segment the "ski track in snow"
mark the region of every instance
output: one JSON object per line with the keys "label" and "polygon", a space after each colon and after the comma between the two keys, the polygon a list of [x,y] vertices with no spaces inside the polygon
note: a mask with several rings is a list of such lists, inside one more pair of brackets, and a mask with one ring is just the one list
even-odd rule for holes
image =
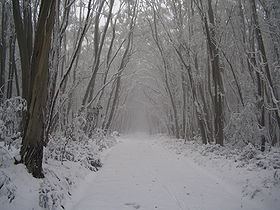
{"label": "ski track in snow", "polygon": [[103,167],[98,173],[89,175],[80,187],[74,191],[72,201],[69,202],[65,209],[80,210],[116,210],[137,209],[150,210],[154,209],[167,210],[213,210],[219,209],[223,210],[250,209],[268,209],[259,202],[257,203],[247,198],[243,198],[240,190],[235,186],[229,185],[208,172],[207,170],[198,166],[186,158],[182,158],[159,145],[154,143],[150,138],[138,137],[128,138],[122,138],[120,143],[113,148],[106,156]]}

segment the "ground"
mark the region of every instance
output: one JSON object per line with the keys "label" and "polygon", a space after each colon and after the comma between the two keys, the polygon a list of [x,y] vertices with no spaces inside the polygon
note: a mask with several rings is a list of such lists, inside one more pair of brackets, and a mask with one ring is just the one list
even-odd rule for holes
{"label": "ground", "polygon": [[229,210],[234,209],[277,209],[277,204],[265,202],[260,199],[252,199],[244,194],[241,182],[228,181],[221,178],[211,171],[204,167],[198,165],[189,158],[175,153],[167,149],[150,137],[136,136],[132,137],[121,138],[121,142],[114,147],[107,155],[104,160],[104,167],[96,174],[92,174],[86,177],[83,183],[74,192],[71,201],[67,203],[66,209],[97,210],[111,210],[142,209],[146,210],[155,209],[175,210],[200,209],[225,209]]}
{"label": "ground", "polygon": [[[27,171],[23,164],[14,165],[12,156],[19,150],[8,150],[2,145],[0,164],[0,210],[22,209],[31,210],[49,209],[56,210],[129,210],[137,209],[150,210],[154,209],[169,210],[214,210],[218,209],[227,210],[239,209],[252,210],[280,210],[280,152],[278,148],[271,149],[264,153],[249,145],[239,150],[228,147],[222,147],[214,144],[202,145],[200,140],[186,141],[179,139],[173,139],[162,135],[152,136],[138,135],[105,138],[101,141],[84,141],[79,144],[76,140],[67,149],[68,158],[61,161],[55,154],[55,150],[51,153],[46,150],[44,166],[45,179],[34,179]],[[92,164],[92,159],[100,159],[103,165],[98,171]],[[52,144],[48,146],[53,149]]]}

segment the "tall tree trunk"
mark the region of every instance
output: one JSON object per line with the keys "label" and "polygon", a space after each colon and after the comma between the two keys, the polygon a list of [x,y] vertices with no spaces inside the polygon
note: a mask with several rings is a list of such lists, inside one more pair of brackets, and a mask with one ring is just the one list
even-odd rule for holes
{"label": "tall tree trunk", "polygon": [[4,0],[1,5],[2,5],[1,11],[2,13],[1,22],[0,47],[0,101],[4,98],[5,82],[6,64],[6,40],[7,26],[8,14],[6,10],[7,4]]}
{"label": "tall tree trunk", "polygon": [[215,21],[214,14],[212,6],[212,0],[208,0],[208,14],[209,24],[206,17],[204,17],[204,22],[207,38],[207,42],[209,46],[210,55],[213,78],[214,90],[214,119],[215,137],[216,143],[222,145],[224,144],[224,135],[223,131],[224,127],[223,106],[224,100],[224,90],[221,71],[220,65],[220,61],[219,50],[216,42]]}
{"label": "tall tree trunk", "polygon": [[117,101],[119,97],[121,82],[121,74],[124,69],[125,68],[128,61],[129,54],[131,49],[131,31],[128,38],[128,41],[126,49],[122,58],[122,60],[120,66],[118,70],[118,73],[116,83],[115,92],[112,104],[111,111],[110,111],[108,119],[106,124],[104,128],[107,131],[109,129],[112,122],[113,116],[114,116],[117,105]]}
{"label": "tall tree trunk", "polygon": [[[112,63],[114,59],[118,53],[119,50],[117,50],[116,54],[111,59],[112,55],[112,52],[115,41],[116,35],[116,29],[117,17],[114,22],[113,24],[111,21],[112,27],[112,37],[110,41],[110,45],[107,53],[106,60],[106,69],[103,78],[103,85],[105,85],[107,80],[108,74]],[[99,96],[99,98],[97,104],[100,105],[101,101],[102,100],[105,89],[105,87],[101,92]],[[119,48],[120,49],[122,45],[122,43]]]}
{"label": "tall tree trunk", "polygon": [[[157,23],[157,16],[155,8],[153,8],[153,26],[149,21],[152,32],[152,35],[160,54],[163,64],[164,78],[164,82],[166,89],[166,91],[170,100],[171,104],[172,111],[173,113],[171,114],[173,118],[173,114],[174,116],[174,120],[172,119],[172,122],[173,134],[175,134],[176,138],[180,138],[180,132],[178,120],[177,108],[175,102],[175,100],[173,94],[171,90],[169,79],[168,70],[169,72],[169,67],[167,57],[165,54],[162,44],[162,42],[159,36],[158,28]],[[173,120],[174,121],[174,125],[173,122]]]}
{"label": "tall tree trunk", "polygon": [[[90,24],[91,12],[93,8],[92,7],[92,0],[88,0],[87,12],[83,28],[81,33],[78,39],[73,52],[70,59],[69,64],[66,71],[64,75],[61,75],[62,78],[58,85],[56,90],[53,96],[50,108],[50,111],[48,119],[47,126],[46,136],[48,136],[48,134],[53,128],[57,121],[58,120],[53,120],[53,117],[57,119],[57,115],[54,115],[55,106],[59,95],[66,81],[69,74],[73,68],[73,66],[79,54],[84,38],[89,27],[87,26]],[[66,41],[66,36],[62,36],[65,40],[62,42],[65,44],[64,47],[66,47]]]}
{"label": "tall tree trunk", "polygon": [[120,65],[118,69],[118,73],[117,77],[115,94],[113,100],[111,110],[109,114],[109,116],[104,128],[107,131],[112,123],[112,120],[115,114],[115,111],[118,105],[117,104],[119,100],[119,96],[121,85],[121,74],[125,68],[129,60],[131,53],[133,41],[133,32],[136,21],[137,13],[137,2],[135,2],[132,9],[132,13],[128,3],[128,14],[130,17],[129,29],[127,37],[127,42],[125,50],[123,55],[121,61]]}
{"label": "tall tree trunk", "polygon": [[13,86],[13,82],[15,70],[15,40],[14,31],[12,31],[11,34],[9,42],[9,72],[7,86],[7,98],[11,98],[12,96]]}
{"label": "tall tree trunk", "polygon": [[31,73],[31,60],[33,45],[33,31],[32,29],[33,27],[31,15],[31,4],[30,0],[28,0],[24,1],[23,7],[23,11],[21,11],[20,5],[20,1],[18,0],[12,0],[13,6],[13,14],[16,34],[17,36],[18,44],[19,48],[21,65],[22,75],[22,95],[24,99],[26,99],[28,106],[30,105],[31,99],[31,91],[30,89],[32,85],[32,81],[34,80],[34,73],[36,72]]}
{"label": "tall tree trunk", "polygon": [[183,139],[186,139],[186,108],[187,110],[186,96],[187,92],[186,87],[186,79],[185,72],[183,72],[183,67],[181,67],[182,69],[181,75],[182,81],[182,89],[183,99],[182,116],[183,114],[182,123],[182,135],[181,135]]}
{"label": "tall tree trunk", "polygon": [[32,92],[31,97],[30,105],[28,108],[28,114],[26,130],[23,138],[21,150],[20,152],[23,163],[25,164],[28,170],[34,177],[39,178],[44,177],[42,169],[42,164],[44,140],[44,131],[45,127],[44,120],[44,111],[48,90],[47,85],[48,77],[48,73],[49,53],[51,46],[52,31],[54,23],[55,12],[55,8],[56,0],[45,1],[41,1],[39,16],[37,25],[36,30],[34,47],[32,55],[32,61],[31,70],[34,74],[34,81],[31,87]]}
{"label": "tall tree trunk", "polygon": [[100,21],[100,17],[105,1],[106,0],[102,0],[98,9],[98,12],[95,18],[94,38],[94,54],[93,73],[89,83],[86,89],[86,92],[82,102],[82,105],[86,105],[86,103],[91,101],[93,97],[94,88],[95,86],[95,82],[99,68],[100,63],[100,59],[105,39],[107,31],[111,18],[114,2],[114,0],[110,0],[110,3],[109,14],[106,21],[102,36],[100,37],[99,27]]}
{"label": "tall tree trunk", "polygon": [[106,126],[107,122],[107,116],[109,112],[111,102],[113,98],[115,86],[116,86],[115,82],[117,81],[114,81],[112,85],[112,89],[109,96],[106,107],[105,111],[103,115],[102,124],[102,129],[105,130],[106,130],[105,128],[107,125]]}

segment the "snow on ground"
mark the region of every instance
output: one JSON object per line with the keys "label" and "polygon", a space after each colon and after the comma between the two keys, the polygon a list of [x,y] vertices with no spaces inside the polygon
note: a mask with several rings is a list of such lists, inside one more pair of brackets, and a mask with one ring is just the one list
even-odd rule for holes
{"label": "snow on ground", "polygon": [[3,210],[20,210],[18,209],[26,210],[52,209],[63,209],[62,207],[66,199],[70,197],[71,188],[71,184],[66,181],[79,182],[83,176],[87,175],[90,171],[80,165],[81,164],[68,162],[63,165],[54,161],[49,165],[44,167],[45,175],[45,179],[35,179],[29,174],[23,164],[15,165],[12,163],[8,168],[2,168],[0,172],[1,180],[1,185],[4,176],[8,181],[10,183],[5,183],[1,186],[0,203],[0,209]]}
{"label": "snow on ground", "polygon": [[158,136],[154,139],[156,143],[161,145],[165,148],[177,154],[178,158],[186,159],[213,177],[222,181],[231,186],[234,186],[243,198],[241,199],[249,199],[253,202],[263,207],[263,209],[280,209],[280,149],[275,148],[270,151],[263,153],[256,149],[251,145],[246,146],[245,148],[237,149],[232,149],[228,147],[223,147],[216,145],[204,145],[197,143],[201,141],[185,141],[181,139],[173,139],[163,136]]}
{"label": "snow on ground", "polygon": [[[189,149],[185,146],[182,150],[178,150],[182,145],[176,143],[172,140],[166,138],[136,137],[128,137],[122,138],[122,142],[115,146],[107,155],[104,162],[104,166],[97,174],[86,177],[84,184],[74,191],[71,202],[67,202],[66,209],[79,210],[114,210],[137,209],[152,210],[150,209],[180,210],[207,209],[205,210],[218,209],[279,209],[279,200],[275,200],[276,195],[279,191],[272,192],[271,199],[265,197],[261,197],[259,192],[256,192],[254,196],[246,196],[246,190],[242,187],[247,183],[246,179],[260,180],[258,171],[247,172],[247,168],[235,168],[234,162],[223,158],[219,164],[213,164],[211,160],[205,161],[209,157],[205,156],[205,159],[196,157],[202,156],[199,152]],[[173,151],[177,149],[177,154]],[[173,150],[166,149],[171,147]],[[186,154],[191,151],[189,155]]]}
{"label": "snow on ground", "polygon": [[[49,157],[44,165],[44,169],[46,177],[42,180],[32,178],[23,165],[13,165],[12,160],[1,147],[0,182],[0,210],[21,209],[44,209],[91,210],[116,210],[137,209],[150,210],[154,209],[171,210],[194,210],[199,209],[203,210],[226,209],[271,210],[280,209],[280,178],[279,174],[280,158],[280,150],[275,150],[265,153],[261,153],[249,146],[240,150],[235,150],[215,145],[202,145],[196,142],[172,139],[162,136],[147,136],[134,135],[119,138],[119,143],[113,147],[112,140],[110,148],[98,153],[104,166],[98,172],[93,173],[82,157],[92,149],[84,147],[72,161],[58,161],[56,156]],[[77,152],[76,147],[70,146],[67,150],[68,159],[72,159],[72,153]],[[9,151],[12,157],[15,151]]]}
{"label": "snow on ground", "polygon": [[43,179],[35,179],[27,171],[23,164],[14,165],[13,157],[19,153],[19,146],[14,145],[9,149],[0,141],[0,210],[30,210],[49,209],[56,210],[65,209],[65,205],[72,196],[72,190],[84,182],[84,177],[90,174],[94,174],[98,169],[99,159],[102,162],[103,157],[116,142],[115,138],[112,136],[107,138],[98,139],[98,142],[89,139],[82,142],[79,141],[67,142],[67,146],[65,146],[65,141],[61,138],[62,145],[65,150],[64,155],[65,157],[61,159],[61,145],[51,142],[45,152],[43,166],[45,178]]}

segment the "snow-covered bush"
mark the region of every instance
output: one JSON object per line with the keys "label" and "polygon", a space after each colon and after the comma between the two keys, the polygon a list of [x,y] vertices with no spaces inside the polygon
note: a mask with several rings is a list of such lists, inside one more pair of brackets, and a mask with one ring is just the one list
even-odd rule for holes
{"label": "snow-covered bush", "polygon": [[3,141],[6,136],[6,131],[7,129],[3,120],[0,119],[0,141]]}
{"label": "snow-covered bush", "polygon": [[241,148],[249,144],[249,143],[258,148],[261,144],[261,137],[266,136],[266,132],[264,128],[260,128],[257,117],[256,112],[257,114],[256,106],[253,104],[247,104],[244,108],[240,113],[233,113],[229,122],[225,129],[225,133],[226,143],[231,145],[235,147],[236,148]]}
{"label": "snow-covered bush", "polygon": [[14,199],[15,197],[16,187],[11,181],[10,177],[9,177],[2,171],[0,171],[0,198],[1,200],[4,199],[8,200],[11,203]]}
{"label": "snow-covered bush", "polygon": [[82,119],[82,124],[83,130],[86,135],[91,138],[92,136],[97,131],[95,130],[97,126],[99,111],[103,108],[99,105],[96,107],[82,107],[79,111],[79,112],[75,118],[78,119]]}
{"label": "snow-covered bush", "polygon": [[78,162],[82,165],[89,169],[94,171],[99,170],[95,166],[100,164],[95,164],[95,162],[100,162],[99,160],[98,151],[98,147],[95,143],[90,140],[92,139],[85,138],[81,140],[76,140],[72,138],[68,137],[66,137],[60,134],[56,134],[56,135],[52,137],[45,152],[45,160],[48,161],[48,158],[63,162],[66,161]]}
{"label": "snow-covered bush", "polygon": [[[102,165],[100,154],[104,149],[112,147],[116,142],[115,136],[106,136],[104,131],[99,129],[92,129],[88,135],[86,128],[87,119],[83,114],[79,114],[73,119],[71,124],[66,127],[64,131],[52,133],[49,137],[48,144],[44,151],[43,167],[45,178],[35,183],[31,176],[25,174],[24,180],[31,183],[36,191],[31,195],[39,199],[37,203],[41,208],[48,209],[64,209],[64,205],[67,198],[71,197],[71,191],[74,184],[78,184],[82,178],[91,171],[97,171]],[[3,102],[0,106],[0,202],[7,203],[20,199],[17,192],[21,191],[21,180],[18,176],[14,176],[14,172],[23,170],[25,172],[25,168],[14,165],[14,157],[19,155],[20,144],[22,140],[20,131],[22,128],[21,122],[26,110],[26,102],[20,98],[14,98]],[[36,205],[36,201],[35,203],[31,205]]]}
{"label": "snow-covered bush", "polygon": [[[116,142],[115,138],[111,136],[105,136],[104,131],[98,129],[94,131],[92,136],[90,139],[83,131],[82,126],[70,125],[64,133],[57,133],[50,137],[50,140],[47,147],[45,151],[45,161],[49,158],[63,162],[66,161],[78,162],[87,168],[93,171],[97,171],[99,166],[100,168],[102,164],[99,157],[99,153],[105,149],[113,146]],[[74,121],[72,122],[81,122],[80,120]]]}
{"label": "snow-covered bush", "polygon": [[41,183],[39,191],[39,206],[45,209],[58,209],[58,207],[62,207],[65,196],[64,195],[64,190],[62,186],[63,185],[59,183],[59,178],[57,177],[58,179],[56,180],[52,179],[51,181],[47,179],[43,179],[45,180]]}
{"label": "snow-covered bush", "polygon": [[111,135],[111,136],[115,137],[119,137],[120,135],[121,134],[117,131],[113,131]]}
{"label": "snow-covered bush", "polygon": [[248,143],[241,152],[239,158],[239,160],[245,161],[247,162],[252,159],[255,158],[256,158],[257,155],[260,154],[260,151],[255,148],[251,143]]}
{"label": "snow-covered bush", "polygon": [[[279,176],[280,174],[280,170],[279,172],[280,166],[280,151],[276,149],[272,149],[271,151],[264,153],[262,153],[258,151],[258,155],[256,155],[255,160],[255,164],[258,168],[267,169],[273,169],[278,170]],[[279,184],[280,182],[280,175],[279,178]]]}
{"label": "snow-covered bush", "polygon": [[5,100],[1,105],[0,103],[0,141],[4,141],[6,146],[7,145],[10,147],[12,143],[16,140],[17,140],[16,144],[18,144],[19,139],[21,135],[20,132],[22,129],[22,120],[23,116],[27,109],[27,105],[25,100],[23,98],[19,97],[15,97],[10,99]]}
{"label": "snow-covered bush", "polygon": [[116,143],[116,137],[120,135],[115,133],[117,132],[107,135],[106,136],[106,132],[104,130],[100,129],[95,129],[97,130],[94,130],[92,138],[95,141],[99,151],[103,151],[103,150],[111,147],[115,145]]}
{"label": "snow-covered bush", "polygon": [[12,154],[11,156],[9,149],[8,151],[7,147],[1,145],[3,145],[3,141],[0,145],[0,168],[5,168],[9,166],[9,165],[13,163],[13,159]]}
{"label": "snow-covered bush", "polygon": [[[100,158],[100,153],[106,148],[110,148],[116,143],[116,139],[112,136],[105,136],[105,132],[103,130],[97,129],[92,132],[91,137],[88,136],[84,128],[85,124],[85,119],[81,114],[73,119],[72,124],[67,127],[64,132],[57,132],[50,136],[48,145],[44,152],[44,162],[48,168],[44,168],[46,179],[41,184],[39,192],[39,205],[44,208],[49,209],[59,209],[64,207],[65,196],[71,196],[71,188],[76,178],[72,175],[73,171],[69,171],[73,165],[81,167],[83,169],[87,169],[91,171],[97,171],[102,165]],[[52,164],[52,170],[48,165]],[[59,168],[64,168],[58,172]]]}

